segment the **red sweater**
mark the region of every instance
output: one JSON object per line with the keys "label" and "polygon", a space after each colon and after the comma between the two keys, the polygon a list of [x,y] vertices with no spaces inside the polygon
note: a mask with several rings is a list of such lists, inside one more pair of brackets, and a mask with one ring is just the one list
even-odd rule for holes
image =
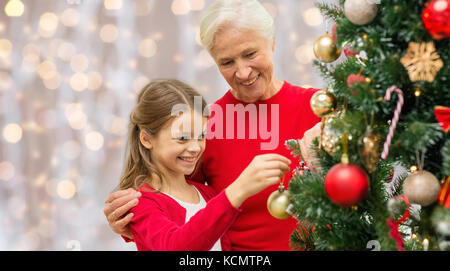
{"label": "red sweater", "polygon": [[186,251],[192,251],[209,250],[220,237],[222,250],[230,250],[231,246],[230,241],[226,233],[229,228],[235,220],[241,210],[231,205],[224,191],[218,194],[210,187],[200,184],[187,181],[196,187],[207,203],[206,207],[202,209],[192,216],[189,221],[185,224],[186,214],[186,210],[173,199],[165,194],[150,192],[155,189],[145,184],[141,186],[140,191],[142,195],[139,199],[139,203],[130,211],[135,214],[130,224],[134,241],[139,250],[166,250],[173,251],[177,250]]}
{"label": "red sweater", "polygon": [[[294,161],[293,157],[284,144],[287,139],[301,139],[304,133],[321,120],[310,109],[310,98],[317,90],[293,86],[285,82],[280,91],[267,100],[255,103],[257,109],[267,106],[267,114],[258,114],[256,121],[253,117],[249,125],[249,112],[245,116],[245,139],[238,139],[238,121],[244,119],[235,114],[233,119],[227,117],[226,105],[247,104],[237,100],[229,91],[215,103],[222,108],[224,120],[223,125],[223,139],[214,138],[206,140],[206,147],[201,167],[191,179],[198,182],[206,182],[217,191],[222,191],[230,184],[235,181],[256,155],[271,153],[277,153],[292,160],[291,171],[298,166],[298,160]],[[228,231],[232,250],[290,250],[289,243],[290,236],[296,227],[296,220],[292,218],[281,220],[272,217],[267,210],[267,199],[271,193],[277,189],[278,185],[274,185],[247,199],[241,206],[242,212]],[[255,139],[248,130],[258,127],[260,123],[268,123],[268,132],[272,127],[276,128],[276,123],[271,123],[271,112],[277,110],[271,105],[279,105],[279,118],[273,120],[278,122],[279,132],[278,144],[274,150],[262,150],[261,143],[272,141],[266,137],[262,140],[260,131]],[[213,123],[214,111],[213,110],[207,131],[220,131],[220,122]],[[227,128],[231,129],[230,121],[234,121],[234,137],[227,139]],[[288,173],[284,179],[286,188],[291,177]]]}

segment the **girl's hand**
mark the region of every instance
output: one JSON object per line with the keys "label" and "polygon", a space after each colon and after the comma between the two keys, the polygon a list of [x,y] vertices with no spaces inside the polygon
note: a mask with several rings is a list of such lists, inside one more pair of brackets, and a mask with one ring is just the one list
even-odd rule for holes
{"label": "girl's hand", "polygon": [[105,202],[104,213],[112,230],[116,233],[126,237],[129,239],[133,239],[132,233],[128,224],[130,223],[134,215],[133,213],[127,213],[129,210],[138,204],[138,199],[142,194],[131,188],[130,189],[117,191],[109,195]]}
{"label": "girl's hand", "polygon": [[285,172],[289,172],[290,168],[289,165],[291,161],[285,157],[278,154],[265,154],[263,155],[255,156],[251,163],[247,167],[236,180],[225,189],[225,192],[232,205],[237,208],[249,197],[258,193],[268,187],[275,184],[279,183],[281,178]]}

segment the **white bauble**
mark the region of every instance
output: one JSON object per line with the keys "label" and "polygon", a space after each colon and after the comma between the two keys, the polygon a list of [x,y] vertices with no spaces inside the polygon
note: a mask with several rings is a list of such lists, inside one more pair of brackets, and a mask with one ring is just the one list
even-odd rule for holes
{"label": "white bauble", "polygon": [[375,0],[346,0],[344,6],[344,12],[347,19],[353,23],[357,25],[364,25],[369,23],[373,21],[377,14],[378,8]]}

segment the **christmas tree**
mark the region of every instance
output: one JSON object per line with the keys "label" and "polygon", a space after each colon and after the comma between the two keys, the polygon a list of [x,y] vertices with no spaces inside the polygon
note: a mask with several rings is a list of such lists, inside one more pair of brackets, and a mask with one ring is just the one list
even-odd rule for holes
{"label": "christmas tree", "polygon": [[[311,100],[311,106],[314,112],[322,118],[321,136],[314,141],[311,147],[315,152],[314,170],[309,170],[303,165],[296,169],[289,184],[290,205],[286,211],[298,219],[298,229],[291,234],[292,249],[321,250],[450,250],[450,203],[449,199],[450,165],[450,138],[448,133],[450,116],[450,0],[435,0],[428,2],[421,0],[341,0],[335,4],[317,4],[323,15],[335,24],[331,32],[320,37],[313,46],[317,59],[314,64],[328,84],[328,89],[316,93]],[[298,140],[293,139],[285,143],[294,156],[302,156]],[[394,166],[408,169],[393,180]],[[335,61],[341,54],[345,54],[345,61]]]}

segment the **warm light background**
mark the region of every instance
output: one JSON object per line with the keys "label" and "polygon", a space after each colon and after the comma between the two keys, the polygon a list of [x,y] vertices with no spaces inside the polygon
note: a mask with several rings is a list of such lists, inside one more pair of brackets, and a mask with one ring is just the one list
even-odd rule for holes
{"label": "warm light background", "polygon": [[[111,231],[103,214],[104,200],[118,183],[122,167],[129,114],[135,103],[136,93],[150,80],[156,78],[177,78],[193,85],[211,104],[227,91],[228,87],[209,55],[199,44],[199,23],[202,11],[213,0],[0,0],[0,250],[135,250],[134,244],[125,244],[120,237]],[[311,0],[267,0],[262,2],[276,21],[275,73],[279,79],[301,86],[326,87],[312,66],[314,40],[332,28],[332,22],[325,22]]]}

